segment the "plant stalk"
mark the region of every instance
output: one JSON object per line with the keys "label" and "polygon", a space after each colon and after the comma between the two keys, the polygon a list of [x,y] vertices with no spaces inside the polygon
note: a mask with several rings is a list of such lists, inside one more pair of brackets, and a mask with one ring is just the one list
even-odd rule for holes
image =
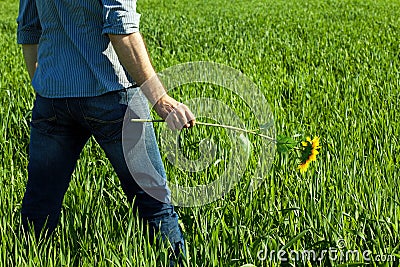
{"label": "plant stalk", "polygon": [[[200,125],[218,127],[223,128],[231,130],[238,131],[251,134],[265,138],[272,142],[277,142],[277,140],[269,136],[250,130],[240,128],[228,125],[219,124],[196,121],[195,125],[196,124]],[[139,122],[143,123],[150,122],[164,122],[166,121],[161,119],[157,119],[151,120],[153,119],[131,119],[131,122]]]}

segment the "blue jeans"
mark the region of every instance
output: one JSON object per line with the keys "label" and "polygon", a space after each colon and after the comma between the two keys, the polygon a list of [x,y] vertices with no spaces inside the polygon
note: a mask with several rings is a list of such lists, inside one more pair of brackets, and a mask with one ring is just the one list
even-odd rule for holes
{"label": "blue jeans", "polygon": [[[29,151],[28,180],[22,206],[22,220],[25,228],[32,223],[37,237],[44,228],[49,234],[54,230],[59,220],[63,198],[69,185],[70,179],[80,153],[88,139],[93,136],[106,154],[119,178],[123,190],[130,202],[134,201],[134,206],[139,215],[149,226],[151,239],[159,231],[163,239],[168,239],[177,254],[180,250],[184,253],[184,239],[178,223],[178,216],[169,202],[161,201],[149,195],[136,181],[148,177],[146,173],[142,173],[142,177],[133,179],[133,168],[129,168],[124,156],[122,141],[122,131],[129,98],[139,88],[129,88],[94,97],[78,98],[43,98],[37,94],[32,112],[31,131]],[[154,130],[151,124],[131,123],[129,134],[138,136],[146,128],[145,147],[147,151],[146,156],[151,159],[151,164],[161,177],[166,177],[155,137]],[[142,152],[130,156],[134,162],[141,162]],[[165,183],[160,192],[169,193]],[[132,135],[133,142],[138,142],[137,137]],[[146,100],[141,101],[148,107]],[[148,113],[148,109],[143,112]]]}

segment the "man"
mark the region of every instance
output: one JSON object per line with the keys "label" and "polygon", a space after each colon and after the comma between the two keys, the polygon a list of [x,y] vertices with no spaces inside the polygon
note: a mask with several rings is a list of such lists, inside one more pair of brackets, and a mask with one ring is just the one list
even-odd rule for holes
{"label": "man", "polygon": [[[89,137],[93,136],[105,152],[120,179],[122,187],[129,201],[133,201],[139,214],[150,226],[150,230],[160,231],[164,239],[169,241],[176,253],[184,249],[184,241],[178,223],[178,217],[170,203],[153,197],[137,183],[137,177],[133,178],[132,166],[127,166],[122,145],[122,126],[130,95],[137,93],[139,86],[160,117],[166,120],[171,129],[179,129],[193,127],[196,118],[187,107],[169,96],[157,76],[152,66],[139,30],[140,15],[136,11],[136,0],[78,0],[66,1],[44,0],[20,0],[17,39],[22,46],[26,66],[36,93],[35,103],[32,112],[31,132],[29,149],[28,180],[22,206],[22,215],[24,226],[33,225],[37,238],[43,229],[50,233],[55,229],[60,215],[61,205],[77,160],[82,149]],[[161,177],[165,177],[165,173],[151,124],[146,126],[145,143],[146,154]],[[138,170],[139,180],[150,175]],[[134,155],[136,162],[140,162],[143,152]],[[168,193],[168,188],[164,186],[163,192]]]}

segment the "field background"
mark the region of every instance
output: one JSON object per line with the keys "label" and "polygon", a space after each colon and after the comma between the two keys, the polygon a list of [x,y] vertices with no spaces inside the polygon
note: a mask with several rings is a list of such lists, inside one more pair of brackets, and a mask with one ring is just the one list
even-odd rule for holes
{"label": "field background", "polygon": [[[236,187],[223,199],[202,207],[178,209],[185,231],[188,253],[187,266],[241,266],[248,263],[257,266],[276,266],[276,261],[259,261],[256,254],[262,249],[277,250],[283,247],[295,250],[336,248],[343,239],[348,250],[371,250],[374,255],[400,255],[400,196],[399,192],[400,118],[400,1],[378,0],[353,1],[349,0],[262,1],[182,0],[147,0],[138,2],[138,10],[142,15],[141,29],[156,69],[161,70],[179,63],[202,60],[222,63],[239,70],[249,77],[261,88],[273,111],[278,134],[320,135],[323,147],[316,163],[304,177],[296,169],[296,162],[290,157],[277,154],[270,174],[257,192],[249,193],[241,186]],[[109,163],[93,141],[89,142],[82,154],[65,200],[60,226],[52,239],[38,248],[21,237],[19,212],[27,176],[27,150],[29,139],[28,123],[34,96],[15,36],[18,1],[0,0],[0,117],[1,125],[0,146],[0,266],[164,266],[166,251],[150,246],[142,236],[136,217],[132,215]],[[212,90],[200,90],[194,86],[186,86],[174,95],[179,99],[212,95]],[[225,134],[214,129],[197,128],[201,136]],[[337,266],[345,261],[333,261],[325,258],[320,266]],[[197,174],[205,182],[214,179],[214,172]],[[319,262],[290,262],[294,266],[316,266]],[[175,178],[177,170],[167,164],[168,175]],[[382,266],[396,266],[398,263],[383,263]]]}

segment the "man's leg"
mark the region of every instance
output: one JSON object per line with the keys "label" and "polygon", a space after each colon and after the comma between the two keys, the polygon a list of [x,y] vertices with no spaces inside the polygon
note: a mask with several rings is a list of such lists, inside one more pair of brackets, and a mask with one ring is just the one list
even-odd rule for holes
{"label": "man's leg", "polygon": [[[140,217],[149,224],[150,232],[150,237],[152,237],[158,232],[160,232],[163,240],[170,242],[175,253],[184,252],[184,241],[182,233],[178,223],[178,216],[171,204],[159,200],[166,199],[166,195],[169,191],[166,186],[165,179],[165,173],[152,126],[149,123],[146,127],[142,124],[130,125],[134,128],[127,129],[130,146],[141,148],[129,158],[125,160],[124,153],[122,135],[122,131],[123,121],[129,98],[126,91],[121,91],[102,96],[91,102],[88,98],[83,104],[83,111],[93,135],[106,154],[114,168],[120,180],[122,188],[127,196],[129,201],[135,200],[134,204],[138,211]],[[153,181],[154,187],[148,186],[144,191],[142,181]],[[143,103],[147,105],[146,99],[142,99]],[[159,176],[155,179],[155,171]],[[154,197],[150,195],[153,189]]]}
{"label": "man's leg", "polygon": [[160,233],[163,241],[170,242],[175,254],[179,255],[180,251],[185,254],[184,241],[182,232],[178,222],[178,216],[173,207],[170,203],[165,203],[158,200],[149,194],[149,190],[145,190],[139,186],[137,180],[142,181],[145,179],[151,179],[153,178],[141,171],[135,173],[131,173],[124,159],[121,142],[118,144],[97,139],[100,145],[106,153],[120,180],[122,187],[130,202],[134,199],[134,207],[139,212],[139,216],[148,224],[150,232],[149,233],[150,241],[152,242],[154,236],[158,233]]}
{"label": "man's leg", "polygon": [[88,131],[80,131],[66,114],[64,109],[65,105],[61,100],[56,100],[44,98],[37,96],[32,114],[31,132],[29,150],[28,180],[22,206],[22,219],[25,230],[31,223],[34,227],[36,238],[38,238],[43,228],[50,233],[55,229],[60,215],[62,202],[65,193],[68,187],[73,170],[80,153],[89,136]]}
{"label": "man's leg", "polygon": [[[150,230],[150,239],[158,232],[160,232],[163,240],[171,243],[175,252],[178,253],[181,249],[184,253],[184,241],[182,233],[178,223],[178,217],[172,205],[159,200],[160,196],[163,192],[167,195],[168,191],[166,184],[160,187],[158,182],[153,189],[147,185],[143,185],[142,181],[150,181],[155,179],[143,166],[128,166],[130,159],[124,157],[123,147],[120,138],[122,137],[117,137],[118,141],[114,140],[107,140],[100,138],[96,139],[105,152],[116,172],[120,180],[122,188],[130,201],[135,198],[134,206],[138,211],[140,216],[149,224]],[[160,166],[149,167],[164,171],[160,155],[154,138],[146,141],[147,144],[151,146],[151,149],[147,149],[147,153],[153,152],[146,155],[153,159],[152,163],[158,162]],[[154,131],[148,134],[146,136],[154,135]],[[152,191],[155,191],[155,195],[152,197]],[[145,131],[150,131],[147,126]],[[137,153],[137,157],[143,157]],[[160,176],[166,176],[162,172]],[[144,150],[142,154],[146,153]]]}

